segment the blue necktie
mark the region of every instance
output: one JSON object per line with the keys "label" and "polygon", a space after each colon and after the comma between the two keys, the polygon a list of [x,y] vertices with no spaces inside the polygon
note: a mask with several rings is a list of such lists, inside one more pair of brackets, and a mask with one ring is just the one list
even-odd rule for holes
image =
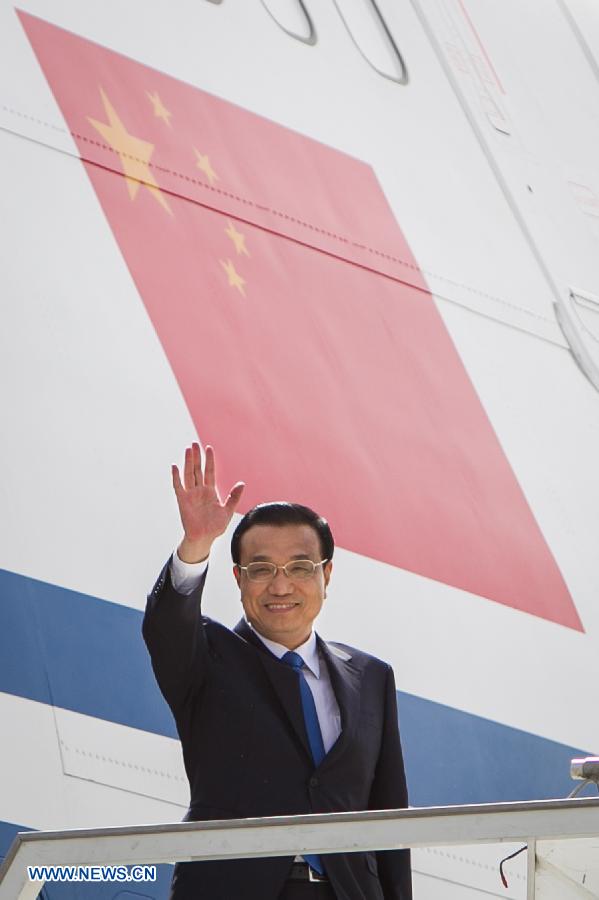
{"label": "blue necktie", "polygon": [[[300,691],[305,724],[314,764],[318,766],[324,758],[325,750],[313,695],[302,671],[303,661],[301,655],[289,650],[281,659],[282,662],[291,667],[299,676]],[[324,867],[319,855],[304,854],[305,861],[319,874],[324,874]]]}

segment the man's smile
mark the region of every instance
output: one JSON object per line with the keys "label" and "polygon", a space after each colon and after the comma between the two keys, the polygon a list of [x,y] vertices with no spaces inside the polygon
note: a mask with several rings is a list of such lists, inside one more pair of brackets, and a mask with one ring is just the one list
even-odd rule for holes
{"label": "man's smile", "polygon": [[272,612],[283,612],[291,610],[300,605],[298,601],[270,601],[264,604],[267,609]]}

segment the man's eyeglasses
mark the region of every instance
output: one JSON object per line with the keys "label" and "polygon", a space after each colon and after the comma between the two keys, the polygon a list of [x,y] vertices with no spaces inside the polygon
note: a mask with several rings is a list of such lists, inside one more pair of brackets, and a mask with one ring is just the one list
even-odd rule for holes
{"label": "man's eyeglasses", "polygon": [[323,565],[329,561],[327,559],[317,562],[307,559],[303,560],[293,560],[281,566],[268,562],[253,562],[245,566],[237,566],[241,571],[245,572],[249,580],[253,582],[269,582],[274,580],[279,569],[283,571],[287,578],[296,581],[302,581],[313,577],[317,567]]}

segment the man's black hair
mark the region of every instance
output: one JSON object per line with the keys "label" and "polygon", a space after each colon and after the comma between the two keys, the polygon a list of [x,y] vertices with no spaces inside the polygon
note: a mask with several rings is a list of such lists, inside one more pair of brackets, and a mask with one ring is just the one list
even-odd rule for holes
{"label": "man's black hair", "polygon": [[334,552],[334,540],[328,522],[321,516],[309,507],[300,504],[281,501],[258,504],[250,509],[243,517],[234,531],[231,542],[231,554],[234,563],[238,565],[240,561],[240,544],[243,534],[255,525],[270,525],[274,526],[297,525],[308,525],[314,529],[318,536],[323,559],[331,560]]}

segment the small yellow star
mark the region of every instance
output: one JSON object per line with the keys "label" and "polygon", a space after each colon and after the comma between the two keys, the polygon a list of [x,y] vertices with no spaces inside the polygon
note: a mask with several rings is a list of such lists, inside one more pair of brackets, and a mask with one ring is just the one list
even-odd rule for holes
{"label": "small yellow star", "polygon": [[213,168],[207,155],[201,154],[198,150],[194,148],[194,151],[196,155],[196,165],[207,177],[212,187],[215,181],[219,180],[219,177]]}
{"label": "small yellow star", "polygon": [[148,91],[146,91],[147,96],[152,104],[154,113],[155,116],[161,119],[170,127],[172,127],[170,123],[171,112],[165,107],[156,91],[152,94]]}
{"label": "small yellow star", "polygon": [[227,275],[229,285],[239,290],[241,294],[245,297],[245,293],[244,286],[246,282],[236,271],[233,262],[228,258],[226,262],[219,260]]}
{"label": "small yellow star", "polygon": [[237,254],[242,254],[249,257],[250,255],[245,244],[245,235],[236,230],[234,224],[230,221],[228,221],[228,226],[225,230],[225,232],[232,241],[235,247]]}
{"label": "small yellow star", "polygon": [[108,123],[102,123],[88,116],[88,120],[110,146],[118,153],[124,173],[130,198],[135,199],[141,185],[145,186],[165,210],[172,214],[166,199],[160,190],[149,167],[150,160],[155,146],[129,134],[117,114],[104,91],[100,87],[100,92]]}

